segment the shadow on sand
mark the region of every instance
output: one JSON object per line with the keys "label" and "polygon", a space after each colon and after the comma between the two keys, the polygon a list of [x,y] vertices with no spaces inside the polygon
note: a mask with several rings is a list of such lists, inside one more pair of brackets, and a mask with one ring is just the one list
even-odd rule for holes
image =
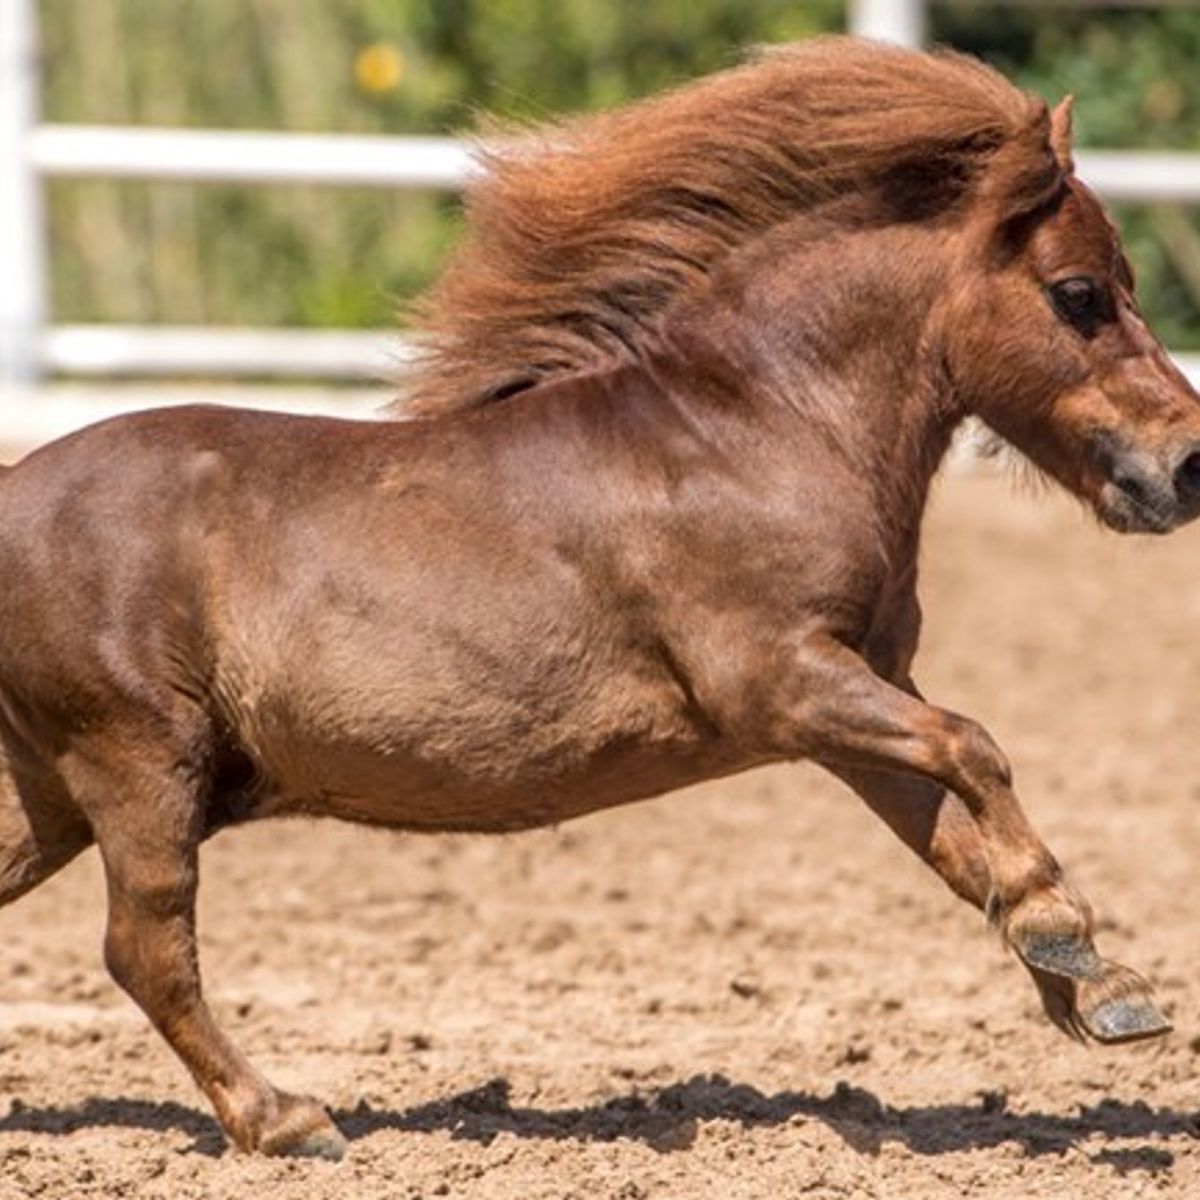
{"label": "shadow on sand", "polygon": [[[1097,1134],[1112,1139],[1200,1136],[1198,1114],[1106,1099],[1071,1116],[1008,1112],[1002,1095],[988,1094],[977,1104],[898,1108],[883,1104],[873,1093],[841,1082],[825,1097],[804,1092],[764,1093],[749,1085],[734,1083],[719,1075],[705,1075],[645,1093],[631,1093],[589,1106],[560,1109],[512,1106],[508,1080],[498,1078],[479,1088],[404,1110],[375,1109],[365,1104],[332,1115],[352,1142],[387,1129],[417,1133],[448,1132],[452,1138],[486,1144],[502,1133],[528,1139],[606,1142],[632,1138],[665,1152],[687,1149],[695,1138],[699,1121],[724,1120],[749,1128],[812,1120],[822,1122],[858,1153],[874,1155],[887,1143],[899,1143],[916,1155],[933,1155],[994,1148],[1004,1143],[1018,1144],[1028,1156],[1059,1154]],[[181,1130],[192,1137],[194,1152],[219,1155],[225,1144],[215,1121],[197,1110],[174,1103],[92,1099],[75,1109],[17,1107],[0,1120],[0,1132],[67,1134],[81,1129],[105,1127]],[[1091,1160],[1124,1174],[1136,1171],[1155,1173],[1171,1168],[1175,1156],[1161,1145],[1100,1149]]]}

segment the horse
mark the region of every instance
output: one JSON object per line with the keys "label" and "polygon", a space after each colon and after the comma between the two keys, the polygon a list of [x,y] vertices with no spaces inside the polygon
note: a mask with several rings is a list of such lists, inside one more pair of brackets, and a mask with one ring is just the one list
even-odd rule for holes
{"label": "horse", "polygon": [[198,406],[123,415],[36,450],[0,479],[0,901],[28,891],[95,842],[108,887],[104,962],[189,1070],[239,1150],[339,1157],[345,1141],[317,1100],[275,1089],[217,1025],[201,994],[194,917],[199,845],[219,830],[257,819],[324,816],[404,830],[494,833],[542,826],[777,761],[807,759],[840,777],[965,900],[980,909],[1032,975],[1050,1019],[1071,1036],[1116,1043],[1168,1030],[1144,979],[1096,950],[1091,910],[1022,811],[1006,756],[980,724],[924,700],[910,670],[918,639],[917,561],[922,513],[933,478],[959,424],[973,415],[1117,531],[1164,534],[1200,513],[1200,400],[1142,320],[1116,229],[1073,168],[1070,99],[1051,108],[972,58],[833,38],[773,49],[729,70],[610,112],[492,138],[469,198],[466,241],[418,313],[425,354],[399,404],[364,423]]}

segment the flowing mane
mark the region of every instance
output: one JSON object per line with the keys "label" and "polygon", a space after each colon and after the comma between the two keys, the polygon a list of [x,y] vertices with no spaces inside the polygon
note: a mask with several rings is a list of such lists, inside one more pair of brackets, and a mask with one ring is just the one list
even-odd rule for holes
{"label": "flowing mane", "polygon": [[[904,187],[914,179],[960,195],[1003,144],[1026,142],[1029,156],[1044,155],[1045,105],[979,61],[951,52],[921,53],[835,36],[766,50],[746,64],[614,111],[504,135],[480,150],[485,171],[467,193],[467,234],[442,279],[416,307],[415,330],[422,335],[422,354],[401,406],[406,413],[429,415],[503,399],[551,377],[592,368],[637,348],[651,322],[731,250],[818,203],[843,195]],[[1043,128],[1036,144],[1021,135]]]}

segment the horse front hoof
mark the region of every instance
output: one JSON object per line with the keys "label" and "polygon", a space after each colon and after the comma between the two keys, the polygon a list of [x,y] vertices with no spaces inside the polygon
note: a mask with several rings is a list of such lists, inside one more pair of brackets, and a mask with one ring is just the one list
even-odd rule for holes
{"label": "horse front hoof", "polygon": [[1063,979],[1080,980],[1099,980],[1103,975],[1105,965],[1088,939],[1075,933],[1058,933],[1034,932],[1013,939],[1012,945],[1027,967],[1032,970]]}
{"label": "horse front hoof", "polygon": [[1101,958],[1089,944],[1078,939],[1046,939],[1041,945],[1036,937],[1017,949],[1037,984],[1047,1016],[1060,1030],[1079,1041],[1091,1039],[1102,1044],[1118,1044],[1160,1037],[1174,1028],[1155,1003],[1150,985],[1133,970]]}

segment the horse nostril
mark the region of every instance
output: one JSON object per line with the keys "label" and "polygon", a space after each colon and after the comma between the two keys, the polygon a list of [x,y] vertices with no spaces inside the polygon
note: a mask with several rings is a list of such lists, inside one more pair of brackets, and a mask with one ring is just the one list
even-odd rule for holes
{"label": "horse nostril", "polygon": [[1146,500],[1147,492],[1144,482],[1138,475],[1130,471],[1117,469],[1112,476],[1112,482],[1122,492],[1135,502],[1140,503]]}
{"label": "horse nostril", "polygon": [[1177,493],[1182,499],[1189,500],[1200,499],[1200,449],[1194,449],[1184,457],[1177,468],[1175,474],[1175,484]]}

